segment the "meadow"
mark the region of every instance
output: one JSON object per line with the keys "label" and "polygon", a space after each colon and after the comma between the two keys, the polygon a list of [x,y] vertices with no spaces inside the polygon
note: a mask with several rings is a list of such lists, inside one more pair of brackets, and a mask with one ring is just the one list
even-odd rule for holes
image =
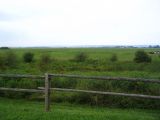
{"label": "meadow", "polygon": [[82,105],[81,106],[77,105],[69,104],[60,104],[54,103],[53,102],[51,111],[47,113],[45,112],[44,111],[44,106],[43,102],[28,101],[22,100],[17,100],[2,98],[0,96],[0,119],[3,120],[52,120],[50,119],[59,120],[159,120],[160,116],[160,111],[158,110],[154,110],[134,109],[123,109],[99,107],[94,106],[94,107]]}
{"label": "meadow", "polygon": [[[149,63],[145,63],[137,64],[133,61],[135,52],[140,49],[136,48],[13,48],[15,49],[11,49],[11,51],[15,53],[18,57],[19,61],[18,60],[19,64],[14,66],[12,70],[10,68],[9,71],[14,72],[15,69],[15,72],[23,73],[27,72],[28,73],[44,73],[43,70],[39,70],[36,65],[38,62],[41,56],[42,55],[46,54],[50,56],[53,60],[52,61],[49,65],[49,67],[46,71],[54,73],[73,73],[77,72],[77,74],[92,74],[92,72],[95,72],[95,76],[98,71],[100,75],[112,75],[133,76],[145,77],[140,73],[147,75],[146,77],[160,77],[155,74],[155,73],[159,72],[160,63],[160,56],[155,54],[151,55],[149,55],[153,58],[152,63],[148,64]],[[32,63],[28,64],[24,63],[23,60],[23,54],[27,52],[30,52],[34,54],[34,60]],[[73,61],[73,60],[77,54],[83,52],[87,54],[88,58],[86,61],[82,62],[77,62]],[[112,62],[111,63],[110,58],[113,54],[116,54],[118,59],[116,62]],[[143,48],[142,50],[144,50],[147,52],[160,50],[160,49]],[[0,55],[3,56],[8,50],[0,50]],[[9,70],[5,69],[1,69],[2,71],[6,70],[6,72]],[[138,74],[139,70],[141,72]],[[133,72],[133,74],[131,73],[129,72]]]}
{"label": "meadow", "polygon": [[[152,62],[148,63],[134,63],[135,52],[140,48],[13,48],[9,50],[0,50],[0,59],[2,61],[0,64],[0,73],[7,73],[30,74],[35,74],[42,75],[47,72],[49,73],[72,74],[80,75],[101,76],[135,77],[146,78],[151,78],[160,79],[160,56],[157,54],[149,54],[149,52],[156,51],[160,51],[160,49],[142,48],[140,49],[145,51],[152,58]],[[141,82],[137,82],[133,83],[129,82],[113,81],[97,81],[83,80],[63,78],[54,78],[52,81],[52,87],[67,88],[83,89],[90,90],[111,91],[116,92],[135,93],[153,95],[159,95],[160,91],[160,85],[156,84],[149,84]],[[71,103],[80,104],[94,105],[115,107],[126,108],[151,108],[158,109],[160,108],[160,104],[159,100],[149,100],[137,98],[133,98],[104,95],[96,95],[76,93],[67,93],[57,92],[51,95],[53,101],[59,103],[67,102]],[[22,82],[20,79],[13,79],[1,78],[0,86],[7,87],[33,88],[36,88],[43,85],[43,81],[41,82],[35,81],[31,81],[24,78]],[[1,96],[12,98],[24,98],[34,100],[43,100],[43,96],[36,94],[23,93],[7,92],[0,92]],[[24,62],[23,57],[26,52],[34,53],[33,61],[29,63]],[[88,58],[83,61],[79,61],[75,60],[77,53],[85,53]],[[12,52],[12,56],[8,58],[8,63],[3,65],[3,60],[2,58]],[[111,57],[114,55],[118,56],[116,61],[111,61]]]}

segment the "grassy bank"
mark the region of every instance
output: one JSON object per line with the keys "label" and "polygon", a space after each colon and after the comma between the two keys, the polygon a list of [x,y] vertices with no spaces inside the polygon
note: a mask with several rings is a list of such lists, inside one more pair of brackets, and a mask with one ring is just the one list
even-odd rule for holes
{"label": "grassy bank", "polygon": [[160,111],[158,110],[153,110],[133,109],[119,109],[96,107],[80,106],[68,104],[53,104],[51,108],[51,111],[47,113],[44,112],[44,107],[43,102],[33,102],[21,100],[17,100],[0,98],[0,120],[52,120],[50,119],[59,120],[106,120],[159,120],[160,116]]}

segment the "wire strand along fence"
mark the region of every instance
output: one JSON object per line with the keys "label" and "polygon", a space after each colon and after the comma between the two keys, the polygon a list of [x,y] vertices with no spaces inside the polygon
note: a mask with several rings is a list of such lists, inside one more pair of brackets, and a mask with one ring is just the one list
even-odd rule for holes
{"label": "wire strand along fence", "polygon": [[50,94],[52,90],[56,91],[73,92],[89,93],[93,94],[110,95],[119,96],[136,97],[150,99],[160,99],[160,96],[147,95],[139,94],[130,94],[126,93],[108,92],[100,91],[84,90],[76,89],[58,88],[51,88],[51,79],[57,77],[74,78],[86,79],[95,80],[99,80],[108,81],[106,80],[115,81],[121,81],[138,82],[151,83],[155,83],[160,84],[160,80],[156,79],[152,79],[136,78],[119,77],[115,77],[99,76],[88,76],[72,75],[56,74],[52,74],[44,73],[46,74],[42,76],[40,75],[26,75],[8,74],[0,74],[0,77],[3,78],[29,78],[33,80],[35,79],[39,79],[44,80],[44,84],[43,87],[37,87],[36,89],[32,89],[16,88],[12,88],[0,87],[0,91],[13,91],[26,92],[30,92],[41,93],[45,94],[45,110],[47,113],[50,109]]}

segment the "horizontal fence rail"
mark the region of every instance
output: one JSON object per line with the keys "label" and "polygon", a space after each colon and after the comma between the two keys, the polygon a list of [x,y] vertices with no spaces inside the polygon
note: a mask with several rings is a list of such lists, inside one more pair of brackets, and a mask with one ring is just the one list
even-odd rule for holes
{"label": "horizontal fence rail", "polygon": [[[52,90],[59,91],[70,92],[74,92],[89,93],[95,94],[108,95],[123,96],[134,97],[145,98],[156,99],[160,99],[160,96],[155,96],[147,95],[137,94],[133,94],[121,93],[111,92],[97,91],[85,90],[73,89],[59,88],[49,88]],[[38,88],[43,90],[46,88],[42,87],[38,87]]]}
{"label": "horizontal fence rail", "polygon": [[[62,77],[75,78],[86,79],[101,80],[111,80],[120,81],[124,81],[139,82],[146,82],[155,83],[159,83],[160,85],[160,80],[158,79],[152,79],[136,78],[121,77],[117,77],[103,76],[88,76],[72,75],[56,74],[48,74],[51,78],[54,77]],[[39,79],[43,79],[46,77],[42,75],[28,75],[12,74],[0,74],[0,77],[13,78],[24,78]]]}
{"label": "horizontal fence rail", "polygon": [[114,77],[100,76],[85,76],[75,75],[71,75],[57,74],[49,74],[49,76],[54,77],[61,77],[76,78],[86,79],[101,80],[110,80],[121,81],[125,81],[140,82],[145,82],[156,83],[160,83],[160,80],[156,79],[149,79],[139,78],[135,78],[121,77]]}
{"label": "horizontal fence rail", "polygon": [[33,92],[38,93],[44,93],[44,90],[33,89],[29,89],[15,88],[8,88],[0,87],[0,90],[5,91],[13,91],[26,92],[32,92],[35,93]]}
{"label": "horizontal fence rail", "polygon": [[45,77],[46,76],[38,75],[27,75],[13,74],[0,74],[0,77],[11,78],[25,78],[38,79],[44,79]]}
{"label": "horizontal fence rail", "polygon": [[30,75],[12,74],[0,74],[0,77],[5,78],[29,78],[34,80],[35,79],[42,80],[44,81],[44,85],[43,87],[39,87],[35,89],[31,89],[15,88],[10,88],[0,87],[0,91],[13,91],[26,92],[43,93],[45,94],[45,111],[48,112],[50,108],[50,94],[51,90],[56,91],[73,92],[89,93],[94,94],[110,95],[119,96],[135,97],[142,98],[156,99],[160,99],[160,96],[147,95],[139,94],[122,93],[112,92],[101,91],[85,90],[74,89],[60,88],[51,88],[51,79],[57,77],[73,78],[84,79],[98,80],[102,80],[109,81],[107,80],[116,81],[121,81],[138,82],[151,83],[155,83],[160,84],[160,80],[158,79],[151,79],[137,78],[119,77],[100,76],[87,76],[73,75],[55,74],[51,74],[45,73],[45,75]]}

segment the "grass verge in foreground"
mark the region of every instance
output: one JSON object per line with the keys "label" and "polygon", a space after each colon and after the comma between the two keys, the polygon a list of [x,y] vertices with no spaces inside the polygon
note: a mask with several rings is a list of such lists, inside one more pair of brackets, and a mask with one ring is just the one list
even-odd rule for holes
{"label": "grass verge in foreground", "polygon": [[21,100],[17,100],[2,98],[0,96],[0,120],[159,120],[160,116],[160,110],[153,110],[133,109],[117,109],[109,108],[95,107],[81,106],[69,104],[52,104],[51,109],[51,111],[47,113],[45,112],[44,111],[44,106],[43,102],[37,102]]}

